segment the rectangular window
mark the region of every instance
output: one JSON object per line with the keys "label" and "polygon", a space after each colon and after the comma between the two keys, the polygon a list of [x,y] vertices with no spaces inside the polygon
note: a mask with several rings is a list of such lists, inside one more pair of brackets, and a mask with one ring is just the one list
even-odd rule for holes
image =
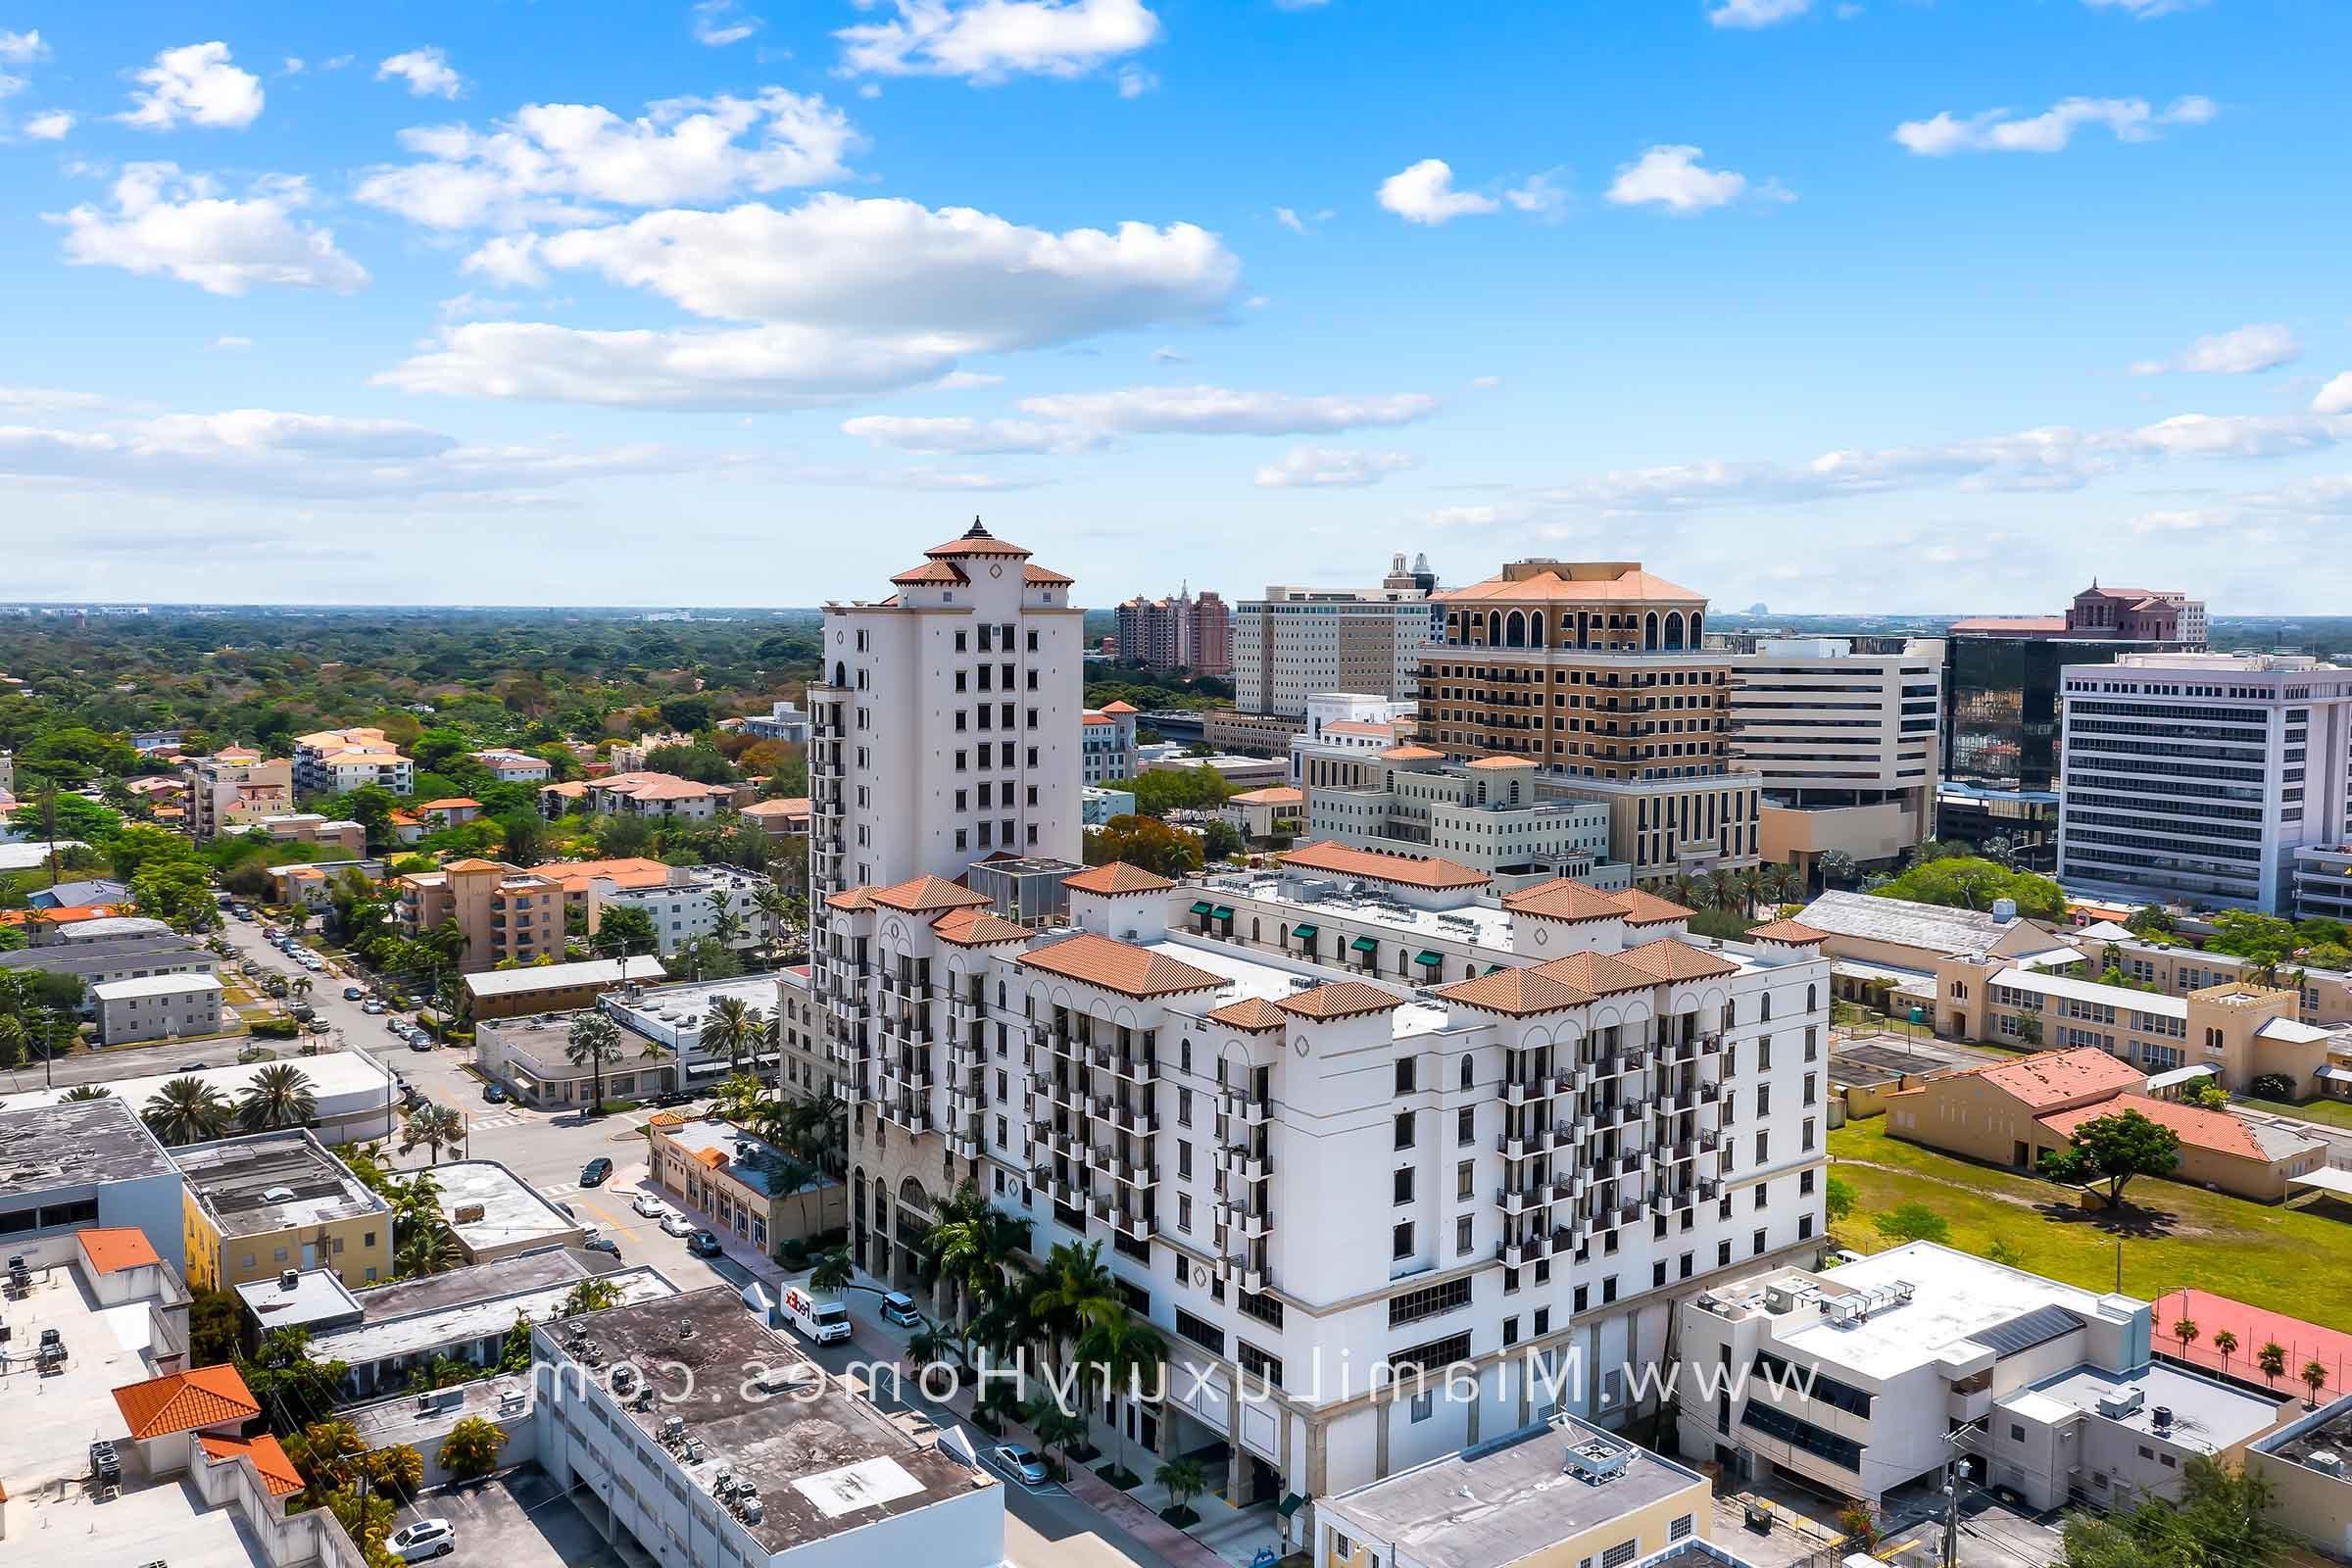
{"label": "rectangular window", "polygon": [[1395,1225],[1393,1232],[1393,1259],[1408,1259],[1413,1254],[1413,1225],[1409,1222]]}
{"label": "rectangular window", "polygon": [[1415,1063],[1413,1058],[1407,1057],[1396,1060],[1395,1067],[1396,1094],[1404,1095],[1413,1093],[1415,1086]]}
{"label": "rectangular window", "polygon": [[1395,1118],[1395,1129],[1394,1148],[1397,1150],[1407,1150],[1414,1147],[1414,1113],[1408,1110],[1396,1114]]}

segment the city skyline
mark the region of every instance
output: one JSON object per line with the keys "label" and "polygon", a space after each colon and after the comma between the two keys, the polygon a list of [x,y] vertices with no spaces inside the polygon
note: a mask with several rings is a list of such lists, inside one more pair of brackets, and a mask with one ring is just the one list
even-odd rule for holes
{"label": "city skyline", "polygon": [[153,4],[89,16],[35,4],[0,18],[0,152],[19,196],[4,274],[22,318],[0,415],[13,596],[29,600],[337,604],[803,605],[858,594],[976,511],[1058,564],[1102,607],[1188,579],[1238,602],[1269,583],[1352,584],[1403,548],[1463,583],[1509,558],[1645,559],[1727,609],[1763,601],[1782,613],[2030,612],[2102,574],[2182,584],[2224,612],[2324,612],[2344,579],[2316,562],[2352,497],[2352,331],[2329,267],[2347,221],[2323,202],[2343,17],[2249,3],[1865,6],[1708,0],[1647,13],[1421,14],[1402,31],[1347,3],[1202,8],[1157,0],[766,8],[747,3],[654,7],[570,37],[440,6],[379,20],[230,4],[194,23]]}

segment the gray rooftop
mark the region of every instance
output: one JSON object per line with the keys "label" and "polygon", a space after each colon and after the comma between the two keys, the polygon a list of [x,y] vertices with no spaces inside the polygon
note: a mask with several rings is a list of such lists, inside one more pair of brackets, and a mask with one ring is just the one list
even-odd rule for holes
{"label": "gray rooftop", "polygon": [[1867,1086],[1892,1081],[1900,1077],[1947,1073],[2013,1058],[2011,1054],[1967,1047],[1932,1038],[1913,1039],[1884,1035],[1876,1039],[1856,1039],[1838,1044],[1830,1054],[1832,1082]]}
{"label": "gray rooftop", "polygon": [[[778,1147],[722,1119],[714,1118],[690,1121],[678,1127],[662,1129],[663,1134],[689,1153],[698,1154],[714,1150],[726,1158],[718,1172],[767,1197],[779,1196],[770,1188],[770,1171],[798,1161]],[[835,1184],[821,1174],[811,1173],[810,1179],[791,1193],[814,1192]]]}
{"label": "gray rooftop", "polygon": [[374,1286],[358,1292],[355,1298],[368,1322],[377,1322],[560,1284],[564,1286],[618,1267],[607,1254],[552,1246],[420,1277]]}
{"label": "gray rooftop", "polygon": [[1568,1417],[1550,1426],[1432,1461],[1328,1499],[1326,1507],[1429,1568],[1498,1568],[1534,1555],[1546,1547],[1687,1493],[1694,1515],[1712,1511],[1709,1483],[1695,1471]]}
{"label": "gray rooftop", "polygon": [[0,1197],[174,1174],[173,1162],[125,1102],[112,1098],[0,1110]]}
{"label": "gray rooftop", "polygon": [[706,1488],[723,1470],[756,1483],[764,1510],[760,1524],[743,1526],[770,1555],[961,1495],[995,1481],[934,1446],[916,1443],[827,1374],[821,1395],[763,1395],[746,1385],[745,1367],[756,1363],[773,1371],[815,1365],[798,1347],[746,1311],[735,1289],[719,1286],[650,1304],[620,1307],[550,1325],[543,1332],[571,1358],[594,1347],[596,1366],[687,1367],[693,1374],[690,1396],[625,1412],[653,1445],[665,1418],[678,1415],[706,1449],[702,1463],[680,1466],[693,1484]]}
{"label": "gray rooftop", "polygon": [[484,1158],[450,1162],[435,1169],[441,1213],[466,1249],[473,1251],[502,1250],[523,1242],[568,1243],[582,1238],[580,1226],[502,1163]]}
{"label": "gray rooftop", "polygon": [[[537,1323],[558,1317],[569,1293],[589,1274],[578,1277],[439,1302],[394,1317],[371,1312],[363,1322],[317,1334],[313,1345],[319,1357],[362,1365],[398,1356],[417,1356],[499,1335],[510,1329],[518,1313]],[[600,1276],[616,1292],[616,1305],[630,1305],[676,1297],[676,1287],[652,1266],[640,1264],[620,1267]]]}
{"label": "gray rooftop", "polygon": [[[2136,1409],[2119,1417],[2098,1417],[2145,1436],[2154,1436],[2180,1446],[2218,1454],[2271,1429],[2284,1405],[2290,1410],[2299,1402],[2284,1395],[2270,1397],[2158,1361],[2136,1371],[2124,1374],[2082,1365],[2000,1401],[2003,1408],[2014,1404],[2039,1416],[2031,1401],[2038,1399],[2096,1415],[2101,1398],[2137,1390],[2142,1396]],[[2160,1408],[2172,1416],[2168,1429],[2157,1428],[2154,1417]]]}
{"label": "gray rooftop", "polygon": [[211,1215],[223,1236],[257,1235],[388,1210],[387,1203],[304,1130],[262,1133],[178,1148],[172,1157],[187,1180],[189,1198]]}
{"label": "gray rooftop", "polygon": [[1926,905],[1861,893],[1832,890],[1823,893],[1794,916],[1799,922],[1830,934],[1922,948],[1949,956],[1982,956],[2018,926],[2018,921],[1999,922],[1989,913],[1948,906]]}
{"label": "gray rooftop", "polygon": [[235,1286],[233,1289],[264,1333],[280,1327],[299,1326],[318,1332],[325,1327],[357,1322],[362,1314],[358,1300],[331,1268],[285,1271],[293,1275],[292,1288],[286,1288],[281,1275]]}
{"label": "gray rooftop", "polygon": [[626,980],[659,981],[665,973],[660,960],[647,955],[634,957],[600,959],[543,965],[524,965],[514,969],[474,973],[464,977],[467,990],[477,998],[501,997],[596,984],[616,985]]}
{"label": "gray rooftop", "polygon": [[107,973],[160,961],[196,963],[211,973],[219,961],[205,949],[175,935],[146,936],[82,943],[53,945],[8,953],[0,967],[65,975]]}

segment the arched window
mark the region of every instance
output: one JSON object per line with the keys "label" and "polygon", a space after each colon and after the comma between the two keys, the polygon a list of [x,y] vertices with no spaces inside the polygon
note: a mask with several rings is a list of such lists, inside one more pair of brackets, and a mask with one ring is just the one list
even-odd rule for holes
{"label": "arched window", "polygon": [[1521,611],[1513,610],[1505,619],[1504,647],[1523,647],[1526,642],[1525,616]]}
{"label": "arched window", "polygon": [[832,684],[837,688],[846,688],[848,684],[846,669],[846,664],[837,660]]}
{"label": "arched window", "polygon": [[1772,1017],[1772,999],[1770,994],[1766,993],[1761,997],[1759,1021],[1770,1021]]}
{"label": "arched window", "polygon": [[1659,647],[1659,619],[1655,612],[1648,612],[1643,618],[1643,651],[1657,651]]}
{"label": "arched window", "polygon": [[1472,1089],[1474,1080],[1474,1064],[1472,1056],[1466,1053],[1461,1058],[1459,1074],[1459,1087],[1465,1091]]}
{"label": "arched window", "polygon": [[1532,612],[1529,618],[1531,645],[1540,648],[1545,646],[1545,632],[1544,617],[1541,612]]}
{"label": "arched window", "polygon": [[1808,984],[1807,993],[1806,1011],[1810,1013],[1818,1008],[1818,986]]}
{"label": "arched window", "polygon": [[1689,621],[1689,631],[1690,647],[1698,648],[1703,645],[1702,632],[1702,613],[1698,612],[1691,612]]}
{"label": "arched window", "polygon": [[1487,645],[1492,647],[1500,645],[1502,638],[1502,619],[1499,612],[1490,610],[1487,619]]}
{"label": "arched window", "polygon": [[1683,635],[1684,621],[1681,612],[1669,612],[1665,621],[1665,647],[1669,650],[1680,650],[1683,646]]}

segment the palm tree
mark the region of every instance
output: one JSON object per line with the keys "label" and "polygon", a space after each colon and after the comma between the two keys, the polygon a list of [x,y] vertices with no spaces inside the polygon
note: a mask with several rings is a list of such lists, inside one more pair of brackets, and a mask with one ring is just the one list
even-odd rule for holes
{"label": "palm tree", "polygon": [[[1105,1396],[1125,1388],[1141,1402],[1143,1389],[1160,1382],[1157,1372],[1165,1359],[1166,1343],[1157,1331],[1123,1312],[1098,1323],[1083,1336],[1077,1352],[1099,1368]],[[1125,1422],[1113,1419],[1119,1471],[1133,1474],[1125,1462]]]}
{"label": "palm tree", "polygon": [[2232,1331],[2226,1328],[2214,1334],[2211,1344],[2221,1357],[2225,1372],[2227,1373],[2229,1358],[2239,1347],[2239,1341]]}
{"label": "palm tree", "polygon": [[2309,1391],[2307,1404],[2308,1408],[2316,1409],[2329,1374],[2327,1365],[2322,1361],[2315,1358],[2307,1361],[2300,1370],[2299,1377]]}
{"label": "palm tree", "polygon": [[1077,1450],[1088,1443],[1088,1426],[1084,1419],[1063,1408],[1050,1396],[1042,1396],[1023,1412],[1023,1418],[1043,1446],[1059,1451],[1065,1460],[1074,1460]]}
{"label": "palm tree", "polygon": [[412,1277],[431,1275],[449,1271],[463,1262],[463,1254],[456,1238],[447,1225],[435,1219],[432,1223],[418,1227],[399,1251],[395,1261],[399,1274]]}
{"label": "palm tree", "polygon": [[2286,1357],[2285,1348],[2276,1341],[2267,1341],[2257,1352],[2257,1363],[2269,1382],[2275,1387],[2277,1378],[2284,1372]]}
{"label": "palm tree", "polygon": [[1099,1241],[1083,1246],[1065,1242],[1054,1247],[1047,1261],[1046,1275],[1033,1303],[1033,1311],[1057,1365],[1065,1343],[1073,1347],[1089,1328],[1123,1315],[1125,1309],[1116,1293],[1114,1277],[1101,1259],[1102,1244]]}
{"label": "palm tree", "polygon": [[1719,870],[1707,878],[1709,906],[1719,912],[1731,912],[1740,906],[1742,895],[1739,871]]}
{"label": "palm tree", "polygon": [[427,1102],[411,1112],[401,1134],[400,1148],[403,1154],[420,1146],[428,1147],[430,1164],[436,1164],[444,1149],[455,1150],[466,1142],[466,1126],[464,1116],[453,1107]]}
{"label": "palm tree", "polygon": [[1179,1457],[1163,1461],[1156,1469],[1152,1479],[1167,1492],[1172,1509],[1187,1509],[1191,1498],[1206,1491],[1206,1478],[1200,1463],[1194,1459]]}
{"label": "palm tree", "polygon": [[792,911],[793,899],[785,891],[771,882],[764,882],[752,894],[751,903],[756,911],[767,921],[767,937],[762,947],[766,961],[772,965],[788,929],[787,923]]}
{"label": "palm tree", "polygon": [[742,1073],[744,1054],[757,1053],[760,1032],[760,1013],[737,996],[722,996],[714,1001],[700,1032],[700,1041],[706,1048],[727,1053],[731,1073]]}
{"label": "palm tree", "polygon": [[1733,873],[1741,916],[1752,918],[1765,888],[1765,876],[1761,866],[1750,866]]}
{"label": "palm tree", "polygon": [[2189,1349],[2201,1335],[2200,1326],[2192,1319],[2183,1316],[2172,1325],[2172,1334],[2180,1343],[2182,1358],[2186,1359]]}
{"label": "palm tree", "polygon": [[604,1310],[619,1303],[620,1290],[612,1281],[603,1278],[592,1278],[579,1281],[566,1294],[558,1311],[559,1316],[570,1316]]}
{"label": "palm tree", "polygon": [[184,1076],[168,1081],[148,1100],[141,1116],[160,1142],[172,1147],[221,1138],[230,1130],[233,1113],[230,1102],[219,1089],[197,1078]]}
{"label": "palm tree", "polygon": [[238,1101],[238,1120],[245,1131],[258,1132],[305,1126],[314,1118],[317,1101],[310,1078],[298,1067],[288,1064],[274,1064],[261,1068],[249,1082]]}
{"label": "palm tree", "polygon": [[588,1064],[593,1074],[592,1107],[601,1107],[604,1102],[603,1073],[606,1063],[619,1058],[618,1027],[598,1008],[580,1012],[567,1031],[566,1054],[573,1065]]}
{"label": "palm tree", "polygon": [[290,982],[289,990],[296,1001],[306,1001],[314,989],[314,981],[306,974],[294,977]]}
{"label": "palm tree", "polygon": [[1698,882],[1688,873],[1675,875],[1670,885],[1669,896],[1673,902],[1687,908],[1695,910],[1704,906],[1702,901],[1705,896]]}
{"label": "palm tree", "polygon": [[721,947],[733,948],[742,936],[744,927],[742,918],[736,911],[726,890],[713,887],[706,899],[711,912],[711,934]]}
{"label": "palm tree", "polygon": [[112,1098],[112,1091],[104,1086],[84,1084],[71,1089],[61,1097],[64,1102],[84,1102]]}

